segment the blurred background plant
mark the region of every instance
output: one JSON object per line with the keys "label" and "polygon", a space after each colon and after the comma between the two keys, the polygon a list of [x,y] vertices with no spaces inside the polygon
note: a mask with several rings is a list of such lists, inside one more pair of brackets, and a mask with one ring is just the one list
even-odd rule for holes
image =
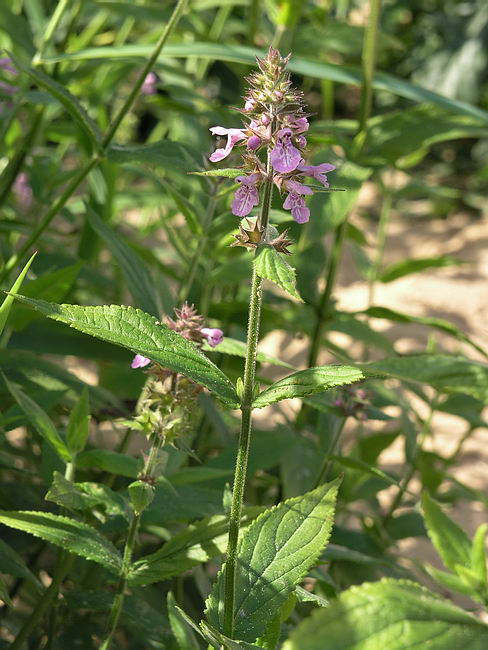
{"label": "blurred background plant", "polygon": [[[267,283],[258,378],[266,385],[292,368],[335,362],[368,362],[393,378],[270,406],[258,414],[246,503],[261,506],[304,493],[317,483],[345,471],[332,541],[304,586],[318,598],[333,598],[353,584],[385,577],[415,577],[477,612],[486,602],[486,577],[480,560],[484,528],[473,539],[477,562],[466,559],[477,524],[486,519],[486,477],[479,465],[486,433],[484,410],[488,389],[481,299],[473,299],[469,286],[481,287],[488,178],[488,86],[486,72],[488,9],[485,1],[190,0],[150,69],[144,70],[174,10],[175,2],[4,0],[0,7],[0,245],[2,289],[9,290],[33,250],[38,250],[19,292],[31,298],[84,305],[131,304],[161,319],[186,300],[227,336],[220,346],[205,351],[234,380],[242,373],[251,258],[247,249],[230,247],[239,222],[231,212],[233,180],[195,174],[210,169],[208,157],[214,146],[210,126],[239,127],[239,116],[227,106],[241,106],[248,74],[270,43],[292,56],[289,68],[312,113],[308,138],[314,164],[328,160],[338,168],[328,179],[335,192],[314,194],[309,224],[297,225],[275,196],[270,219],[294,241],[290,259],[304,305]],[[62,326],[19,303],[9,304],[0,350],[2,509],[78,513],[78,519],[98,528],[119,547],[127,527],[128,485],[139,477],[144,437],[125,427],[141,394],[146,375],[130,367],[131,353]],[[199,620],[224,543],[238,419],[202,392],[194,430],[185,436],[185,447],[164,451],[152,504],[142,514],[136,552],[140,557],[179,535],[184,552],[158,573],[134,583],[125,602],[118,644],[129,649],[195,647],[175,644],[175,617],[161,602],[171,588],[179,604]],[[105,583],[116,583],[108,570],[78,557],[65,580],[64,597],[33,632],[31,648],[97,647],[112,600]],[[61,561],[51,545],[15,530],[5,529],[0,548],[5,631],[0,647],[10,647]],[[63,440],[87,384],[92,417],[87,447],[76,452],[76,489],[62,482],[73,479],[45,431],[57,431]],[[463,518],[469,536],[445,523],[432,499],[419,506],[422,490]],[[458,558],[447,555],[441,543],[447,529],[463,550]],[[300,601],[290,619],[294,625],[316,605]],[[449,575],[423,544],[428,531]],[[198,534],[210,528],[215,543],[211,551]],[[183,538],[190,521],[195,538]],[[465,242],[467,257],[456,254]]]}

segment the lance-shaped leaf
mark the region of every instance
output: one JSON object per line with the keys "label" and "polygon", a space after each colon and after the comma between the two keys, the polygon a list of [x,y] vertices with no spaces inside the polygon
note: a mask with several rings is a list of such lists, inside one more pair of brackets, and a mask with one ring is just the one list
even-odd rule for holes
{"label": "lance-shaped leaf", "polygon": [[384,579],[379,582],[353,587],[343,593],[327,608],[320,609],[295,628],[282,650],[377,650],[381,649],[396,650],[427,649],[432,650],[483,650],[488,647],[488,626],[467,612],[440,598],[423,587],[413,582]]}
{"label": "lance-shaped leaf", "polygon": [[15,66],[30,77],[32,81],[45,90],[61,103],[70,114],[92,143],[96,146],[100,139],[100,135],[96,125],[74,95],[73,95],[62,85],[47,75],[39,69],[30,67],[21,62],[17,57],[12,56]]}
{"label": "lance-shaped leaf", "polygon": [[25,511],[0,511],[0,522],[12,528],[26,532],[58,546],[68,551],[100,564],[113,572],[119,574],[121,567],[121,556],[111,542],[102,535],[93,527],[70,518],[45,512]]}
{"label": "lance-shaped leaf", "polygon": [[284,399],[298,398],[321,392],[331,388],[348,384],[364,379],[366,375],[362,370],[349,366],[338,366],[333,365],[317,367],[295,372],[283,379],[276,382],[259,394],[253,403],[253,408],[260,408]]}
{"label": "lance-shaped leaf", "polygon": [[[290,499],[262,513],[241,537],[238,547],[235,588],[234,638],[251,642],[263,634],[299,581],[315,563],[328,541],[332,526],[339,479],[331,483],[322,485],[304,495]],[[207,601],[207,617],[210,624],[218,630],[223,630],[223,612],[225,573],[225,564]]]}
{"label": "lance-shaped leaf", "polygon": [[65,304],[61,305],[20,296],[16,298],[51,318],[65,323],[77,330],[106,341],[129,349],[146,357],[176,372],[182,373],[212,391],[226,405],[236,409],[239,403],[237,395],[231,382],[218,367],[209,360],[189,341],[156,320],[153,316],[132,307],[115,305],[105,306],[82,306]]}
{"label": "lance-shaped leaf", "polygon": [[471,566],[471,541],[463,530],[443,512],[439,505],[425,492],[422,498],[422,506],[424,514],[424,519],[428,534],[432,542],[440,556],[445,566],[455,572],[458,564],[467,568]]}
{"label": "lance-shaped leaf", "polygon": [[67,447],[47,413],[35,402],[19,388],[4,377],[5,383],[9,391],[16,401],[33,427],[53,448],[61,459],[67,462],[71,461],[71,454]]}
{"label": "lance-shaped leaf", "polygon": [[70,450],[73,454],[77,454],[84,449],[89,433],[90,414],[88,388],[84,387],[79,399],[71,412],[68,425],[67,438],[67,443]]}
{"label": "lance-shaped leaf", "polygon": [[[0,334],[2,333],[8,318],[12,305],[14,299],[12,295],[7,295],[4,300],[0,308]],[[11,289],[11,293],[17,293],[19,290],[28,271],[37,253],[36,251],[28,261],[19,275],[17,279]]]}
{"label": "lance-shaped leaf", "polygon": [[243,169],[229,168],[222,169],[218,169],[203,171],[194,171],[188,173],[195,175],[211,177],[216,177],[235,178],[243,173]]}
{"label": "lance-shaped leaf", "polygon": [[382,374],[402,380],[411,382],[428,384],[440,391],[445,392],[465,393],[483,401],[488,400],[488,365],[475,362],[461,356],[437,355],[428,355],[414,355],[387,359],[358,366],[368,374]]}
{"label": "lance-shaped leaf", "polygon": [[284,291],[301,302],[302,300],[296,288],[296,278],[295,269],[288,264],[281,254],[277,252],[273,246],[267,244],[259,247],[256,256],[253,261],[254,266],[257,273],[260,277],[272,281]]}

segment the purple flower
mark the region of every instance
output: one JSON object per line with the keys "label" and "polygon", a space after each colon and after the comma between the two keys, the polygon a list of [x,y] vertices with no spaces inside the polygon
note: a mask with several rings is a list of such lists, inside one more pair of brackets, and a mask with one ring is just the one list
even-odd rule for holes
{"label": "purple flower", "polygon": [[136,354],[131,364],[131,367],[135,369],[138,368],[142,368],[150,364],[151,360],[139,354]]}
{"label": "purple flower", "polygon": [[305,175],[313,178],[324,185],[325,187],[329,187],[328,181],[326,173],[332,171],[336,169],[334,165],[324,163],[315,166],[313,165],[306,165],[302,164],[298,165],[298,170],[302,172]]}
{"label": "purple flower", "polygon": [[227,142],[225,147],[217,149],[213,152],[209,158],[210,162],[219,162],[228,156],[231,152],[235,144],[246,137],[245,133],[243,129],[227,129],[220,126],[210,128],[210,130],[213,135],[227,135]]}
{"label": "purple flower", "polygon": [[278,139],[276,145],[270,155],[272,165],[275,170],[281,173],[287,173],[295,170],[302,160],[300,151],[292,144],[291,137],[293,134],[292,130],[288,128],[284,128],[277,132]]}
{"label": "purple flower", "polygon": [[29,209],[32,205],[33,199],[33,195],[31,187],[26,173],[21,171],[18,175],[14,183],[13,188],[14,193],[20,205],[25,209]]}
{"label": "purple flower", "polygon": [[259,204],[259,193],[256,184],[260,177],[259,173],[254,173],[248,176],[240,176],[234,179],[242,185],[237,190],[232,203],[232,211],[234,215],[242,217],[247,216],[251,211],[253,207]]}
{"label": "purple flower", "polygon": [[208,342],[211,347],[215,347],[223,341],[223,331],[217,328],[202,328],[200,331],[202,335],[206,338]]}
{"label": "purple flower", "polygon": [[246,112],[250,112],[254,109],[256,105],[256,101],[252,98],[248,98],[245,102],[244,109]]}
{"label": "purple flower", "polygon": [[262,142],[260,137],[256,135],[250,136],[247,142],[247,147],[248,149],[253,151],[259,148],[260,147]]}
{"label": "purple flower", "polygon": [[308,222],[310,215],[310,209],[306,206],[305,201],[301,195],[296,192],[291,191],[287,196],[283,204],[283,208],[291,210],[292,215],[294,219],[297,223],[302,224]]}
{"label": "purple flower", "polygon": [[12,60],[8,57],[2,57],[4,58],[0,58],[0,67],[10,73],[15,74],[17,73],[17,70],[13,67],[12,62]]}
{"label": "purple flower", "polygon": [[296,133],[302,133],[309,130],[309,123],[306,117],[300,117],[295,119],[294,119],[292,123],[291,124],[292,128],[294,129]]}
{"label": "purple flower", "polygon": [[309,195],[313,194],[313,190],[310,187],[292,179],[286,179],[283,184],[284,188],[289,192],[296,193],[302,195]]}
{"label": "purple flower", "polygon": [[142,85],[141,90],[142,94],[148,95],[152,95],[156,94],[157,90],[157,82],[158,80],[156,74],[153,72],[149,72],[146,76]]}

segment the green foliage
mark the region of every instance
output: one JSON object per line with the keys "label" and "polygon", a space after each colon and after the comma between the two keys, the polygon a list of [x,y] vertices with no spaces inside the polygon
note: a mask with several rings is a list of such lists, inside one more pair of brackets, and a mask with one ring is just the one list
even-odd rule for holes
{"label": "green foliage", "polygon": [[58,546],[75,554],[102,565],[109,570],[116,573],[120,571],[121,565],[121,557],[115,547],[102,535],[95,529],[87,524],[62,516],[49,513],[29,511],[22,512],[10,511],[0,511],[0,522],[7,526],[26,532]]}
{"label": "green foliage", "polygon": [[63,322],[74,328],[108,342],[127,348],[177,372],[181,372],[212,390],[222,401],[230,406],[237,406],[237,397],[231,383],[220,370],[183,337],[161,324],[152,316],[134,308],[123,306],[83,307],[75,305],[59,305],[42,301],[38,301],[17,295],[18,300],[31,306],[50,318]]}
{"label": "green foliage", "polygon": [[[239,543],[236,582],[236,597],[234,613],[234,631],[236,638],[251,642],[264,633],[270,621],[278,612],[296,585],[314,563],[330,537],[339,481],[325,484],[302,496],[290,499],[261,514],[243,535]],[[223,624],[221,607],[225,574],[225,564],[207,602],[207,618],[211,625],[221,630]]]}
{"label": "green foliage", "polygon": [[264,244],[258,248],[256,256],[253,261],[253,264],[257,274],[262,278],[269,280],[273,282],[284,291],[294,298],[301,301],[301,298],[296,289],[296,284],[295,271],[286,261],[283,255],[277,252],[273,246]]}
{"label": "green foliage", "polygon": [[324,638],[327,638],[327,650],[360,650],[374,650],[379,644],[392,650],[406,650],[414,645],[440,650],[454,650],[462,644],[471,650],[483,650],[488,640],[488,627],[474,617],[414,583],[405,581],[382,580],[378,583],[361,585],[344,592],[331,606],[320,610],[296,628],[282,650],[318,650],[323,648]]}
{"label": "green foliage", "polygon": [[67,446],[72,454],[77,454],[83,450],[87,441],[89,432],[90,416],[88,391],[85,386],[78,401],[70,414],[67,433]]}

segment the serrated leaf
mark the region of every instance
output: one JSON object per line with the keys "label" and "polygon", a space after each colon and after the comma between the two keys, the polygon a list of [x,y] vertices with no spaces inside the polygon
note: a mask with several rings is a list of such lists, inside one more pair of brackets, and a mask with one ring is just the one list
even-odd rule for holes
{"label": "serrated leaf", "polygon": [[366,364],[359,364],[357,366],[373,376],[375,372],[380,376],[382,374],[405,381],[430,385],[442,392],[466,393],[483,401],[488,401],[488,366],[459,356],[439,355],[435,354],[429,355],[409,355],[401,357],[387,359]]}
{"label": "serrated leaf", "polygon": [[[14,298],[12,295],[7,295],[2,303],[0,307],[0,334],[2,334],[12,306]],[[29,269],[37,253],[36,251],[28,261],[11,288],[11,294],[14,294],[18,292]]]}
{"label": "serrated leaf", "polygon": [[69,420],[67,434],[67,445],[72,454],[76,454],[83,451],[88,437],[89,431],[90,416],[88,390],[85,386],[79,399],[72,411]]}
{"label": "serrated leaf", "polygon": [[318,595],[303,588],[299,586],[296,586],[295,591],[296,597],[299,602],[311,602],[318,605],[320,607],[327,607],[331,604],[327,599],[322,596]]}
{"label": "serrated leaf", "polygon": [[[333,522],[336,497],[340,480],[322,485],[304,495],[290,499],[262,513],[242,536],[238,546],[235,587],[234,630],[233,637],[252,642],[264,633],[270,621],[277,613],[296,585],[318,558],[329,538]],[[209,623],[219,630],[223,629],[223,615],[222,604],[224,600],[225,564],[218,577],[213,590],[207,601],[207,616]]]}
{"label": "serrated leaf", "polygon": [[297,626],[283,646],[283,650],[340,650],[407,650],[414,648],[434,650],[484,650],[488,644],[488,627],[475,617],[432,593],[425,588],[412,582],[384,579],[379,582],[353,587],[342,593],[328,608],[320,609]]}
{"label": "serrated leaf", "polygon": [[44,512],[26,511],[0,511],[0,522],[12,528],[23,531],[40,538],[73,553],[100,564],[116,574],[120,572],[122,564],[122,558],[112,543],[91,526],[67,517]]}
{"label": "serrated leaf", "polygon": [[471,542],[465,532],[443,512],[439,505],[425,492],[422,498],[422,506],[424,514],[424,519],[428,534],[432,542],[446,567],[456,572],[456,564],[469,568],[471,564]]}
{"label": "serrated leaf", "polygon": [[82,510],[87,507],[90,507],[83,498],[84,496],[76,486],[72,482],[68,480],[59,472],[55,471],[53,474],[53,481],[45,497],[45,500],[54,502],[62,507],[74,510]]}
{"label": "serrated leaf", "polygon": [[33,427],[53,448],[61,459],[67,462],[71,462],[71,454],[47,413],[35,402],[18,387],[4,377],[4,380],[9,391],[16,401]]}
{"label": "serrated leaf", "polygon": [[258,275],[262,278],[270,280],[291,296],[299,301],[303,302],[296,288],[296,279],[295,270],[286,261],[281,254],[277,252],[273,246],[266,244],[259,247],[253,262],[254,267]]}
{"label": "serrated leaf", "polygon": [[253,403],[253,408],[260,408],[284,399],[304,397],[327,390],[331,388],[348,384],[364,379],[365,375],[360,369],[349,366],[332,366],[321,366],[296,372],[283,379],[276,382],[259,394]]}
{"label": "serrated leaf", "polygon": [[216,169],[204,171],[198,171],[188,172],[191,174],[200,176],[215,177],[235,178],[238,176],[243,174],[243,169],[226,168],[224,169]]}
{"label": "serrated leaf", "polygon": [[440,570],[426,563],[425,567],[427,571],[432,577],[437,582],[444,587],[452,591],[466,595],[471,596],[473,590],[457,575]]}
{"label": "serrated leaf", "polygon": [[156,291],[151,277],[145,265],[139,256],[126,242],[122,236],[103,220],[87,205],[87,215],[90,225],[104,241],[121,268],[127,283],[128,288],[137,306],[142,310],[156,317],[160,315]]}
{"label": "serrated leaf", "polygon": [[132,307],[115,305],[107,306],[95,306],[61,305],[32,299],[17,295],[17,299],[39,311],[48,317],[65,323],[73,328],[100,339],[127,348],[148,358],[176,372],[180,372],[212,391],[223,403],[232,408],[238,408],[239,402],[234,387],[230,381],[219,368],[208,359],[191,343],[165,325],[159,323],[153,316]]}
{"label": "serrated leaf", "polygon": [[37,68],[33,68],[23,63],[16,57],[11,55],[15,65],[18,69],[27,74],[38,86],[46,91],[62,104],[95,147],[97,146],[100,140],[100,135],[96,125],[75,96],[71,93],[62,85]]}

